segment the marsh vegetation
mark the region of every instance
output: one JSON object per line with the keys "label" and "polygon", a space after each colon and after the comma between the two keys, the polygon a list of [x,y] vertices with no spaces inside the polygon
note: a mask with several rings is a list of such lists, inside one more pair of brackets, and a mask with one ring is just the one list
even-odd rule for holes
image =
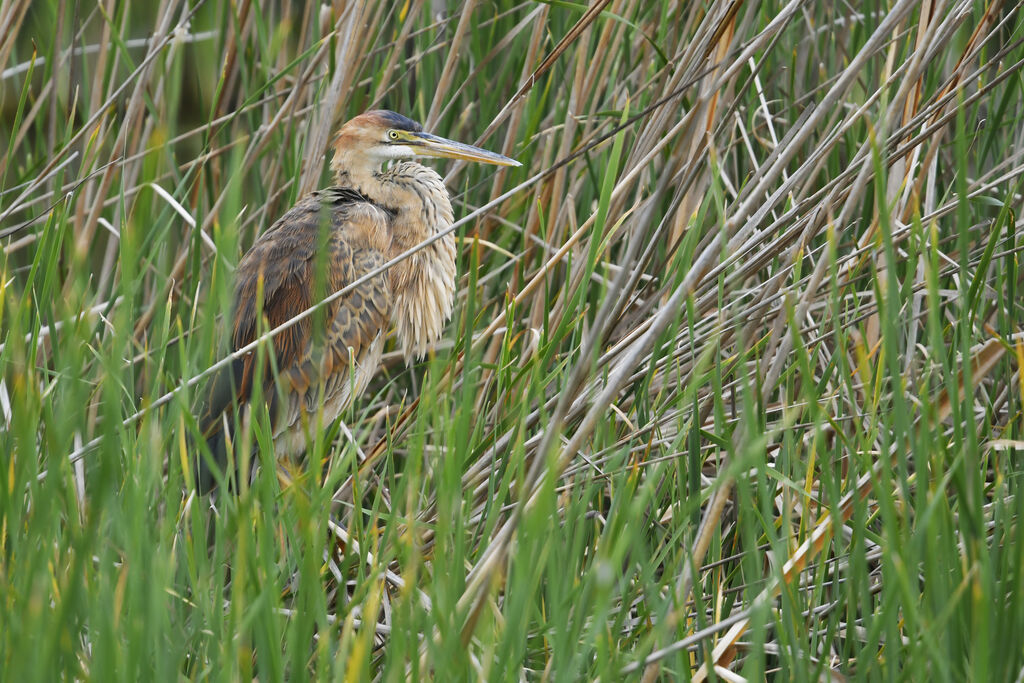
{"label": "marsh vegetation", "polygon": [[[4,680],[640,680],[1021,679],[1024,596],[1021,246],[1016,227],[1024,168],[1024,15],[1008,2],[561,2],[268,3],[174,0],[151,3],[2,0],[0,10],[0,664]],[[225,358],[233,266],[257,236],[301,196],[328,182],[326,150],[339,122],[378,106],[404,113],[434,132],[518,158],[521,169],[433,164],[447,179],[458,221],[459,275],[455,316],[426,360],[408,364],[391,341],[371,387],[283,479],[277,476],[265,418],[245,433],[255,476],[215,500],[195,495],[195,408],[208,375]]]}

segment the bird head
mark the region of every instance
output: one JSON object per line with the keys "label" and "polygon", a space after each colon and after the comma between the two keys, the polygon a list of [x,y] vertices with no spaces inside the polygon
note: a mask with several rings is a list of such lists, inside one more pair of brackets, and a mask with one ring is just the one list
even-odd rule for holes
{"label": "bird head", "polygon": [[424,132],[421,125],[402,115],[386,110],[372,110],[355,117],[342,126],[335,140],[332,167],[336,172],[366,166],[375,171],[388,161],[425,157],[450,158],[503,166],[520,166],[519,162],[500,154]]}

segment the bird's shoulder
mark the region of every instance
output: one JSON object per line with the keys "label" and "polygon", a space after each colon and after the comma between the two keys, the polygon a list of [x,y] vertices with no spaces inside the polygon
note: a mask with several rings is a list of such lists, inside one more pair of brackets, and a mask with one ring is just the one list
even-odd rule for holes
{"label": "bird's shoulder", "polygon": [[259,237],[243,261],[251,260],[266,251],[280,251],[285,250],[310,256],[315,251],[316,243],[314,236],[319,235],[324,228],[329,228],[331,232],[341,234],[351,241],[363,238],[370,242],[369,246],[379,246],[372,243],[385,236],[376,233],[386,232],[387,225],[394,215],[391,210],[376,203],[356,189],[345,187],[332,187],[312,192],[301,199],[278,219],[268,230]]}
{"label": "bird's shoulder", "polygon": [[[327,288],[334,292],[360,277],[378,262],[383,262],[390,238],[388,231],[391,214],[354,188],[332,187],[313,192],[301,199],[262,235],[238,264],[235,275],[234,346],[239,349],[255,338],[258,312],[261,308],[271,327],[281,324],[313,304],[315,295],[325,295],[331,292],[314,292],[317,257],[324,259]],[[275,343],[280,361],[299,352],[300,341],[308,336],[308,319],[279,336]]]}

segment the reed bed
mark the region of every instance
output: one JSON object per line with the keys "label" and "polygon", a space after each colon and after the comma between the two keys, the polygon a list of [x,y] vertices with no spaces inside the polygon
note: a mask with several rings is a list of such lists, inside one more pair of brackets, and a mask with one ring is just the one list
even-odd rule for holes
{"label": "reed bed", "polygon": [[[4,680],[793,680],[1024,680],[1023,373],[1021,183],[1024,166],[1024,18],[1017,3],[926,0],[852,3],[613,0],[578,2],[274,2],[0,0],[0,670]],[[302,195],[329,182],[325,152],[339,122],[372,107],[401,111],[437,133],[516,157],[521,169],[441,165],[457,211],[460,272],[455,316],[425,362],[408,363],[392,343],[369,391],[280,477],[264,420],[252,423],[253,477],[229,494],[195,494],[196,407],[208,376],[226,362],[233,268],[255,237]]]}

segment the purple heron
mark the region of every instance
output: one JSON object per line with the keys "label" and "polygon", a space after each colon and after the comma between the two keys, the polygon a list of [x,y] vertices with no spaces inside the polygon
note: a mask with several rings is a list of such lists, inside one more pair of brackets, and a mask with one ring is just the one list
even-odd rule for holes
{"label": "purple heron", "polygon": [[[269,368],[258,379],[256,354],[248,353],[212,379],[199,424],[214,461],[224,469],[235,425],[248,422],[254,383],[261,382],[270,417],[275,451],[279,457],[299,455],[308,445],[318,409],[323,408],[322,425],[330,425],[364,388],[379,366],[386,335],[393,326],[398,344],[408,357],[421,357],[439,336],[454,307],[456,242],[450,233],[384,271],[383,264],[452,225],[454,212],[440,174],[412,160],[421,157],[452,158],[505,166],[519,166],[515,159],[426,133],[418,123],[391,111],[373,110],[353,118],[342,126],[333,143],[334,186],[305,196],[255,241],[236,267],[231,342],[234,351],[251,343],[262,332],[282,324],[313,305],[318,299],[374,272],[373,276],[325,308],[324,329],[313,330],[313,318],[306,318],[272,338],[274,373]],[[200,490],[211,490],[215,481],[205,458],[200,465]]]}

